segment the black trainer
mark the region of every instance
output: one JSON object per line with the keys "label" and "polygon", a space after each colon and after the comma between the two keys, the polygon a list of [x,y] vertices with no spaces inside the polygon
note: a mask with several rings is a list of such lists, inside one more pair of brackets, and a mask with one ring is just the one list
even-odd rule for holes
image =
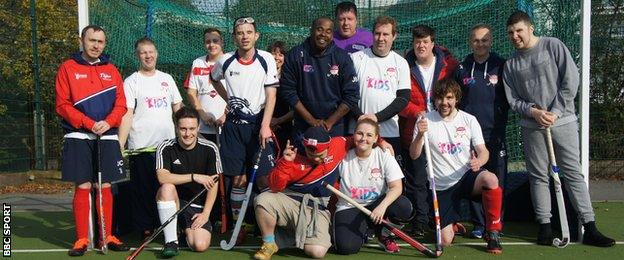
{"label": "black trainer", "polygon": [[164,258],[170,258],[178,255],[179,254],[178,243],[172,241],[165,244],[161,253]]}
{"label": "black trainer", "polygon": [[605,236],[600,232],[597,229],[594,221],[583,224],[585,229],[585,233],[583,235],[583,244],[600,247],[610,247],[615,245],[615,240],[611,238]]}
{"label": "black trainer", "polygon": [[425,225],[420,223],[415,223],[409,232],[410,236],[415,237],[424,237],[425,235]]}
{"label": "black trainer", "polygon": [[551,223],[547,223],[543,224],[540,224],[537,239],[537,244],[540,245],[551,246],[553,242],[553,235],[552,230]]}

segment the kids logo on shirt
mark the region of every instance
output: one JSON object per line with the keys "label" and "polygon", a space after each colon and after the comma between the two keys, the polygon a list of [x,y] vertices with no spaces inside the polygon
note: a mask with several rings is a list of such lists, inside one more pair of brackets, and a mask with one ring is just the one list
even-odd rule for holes
{"label": "kids logo on shirt", "polygon": [[379,197],[380,195],[380,191],[378,191],[376,187],[351,187],[349,190],[351,194],[351,198],[355,199],[364,200],[373,200]]}
{"label": "kids logo on shirt", "polygon": [[438,148],[441,154],[445,154],[456,155],[462,152],[463,150],[461,141],[457,143],[440,143],[438,144]]}
{"label": "kids logo on shirt", "polygon": [[371,181],[380,181],[382,178],[383,177],[381,173],[381,169],[377,168],[372,168],[374,169],[371,169],[370,177],[368,179]]}
{"label": "kids logo on shirt", "polygon": [[390,90],[390,85],[388,80],[378,79],[368,76],[366,80],[367,84],[367,88],[371,89],[375,89],[379,90],[388,91]]}
{"label": "kids logo on shirt", "polygon": [[169,103],[166,96],[162,96],[164,97],[146,97],[144,98],[148,108],[152,109],[152,108],[156,109],[165,108],[169,106]]}

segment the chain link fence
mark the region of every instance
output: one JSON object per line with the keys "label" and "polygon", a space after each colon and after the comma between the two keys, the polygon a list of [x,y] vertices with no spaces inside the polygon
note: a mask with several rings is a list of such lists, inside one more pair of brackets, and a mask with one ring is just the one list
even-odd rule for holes
{"label": "chain link fence", "polygon": [[[0,172],[35,169],[39,158],[44,169],[59,169],[63,134],[54,110],[54,77],[59,64],[78,48],[77,31],[77,9],[75,0],[19,1],[3,1],[0,16],[12,15],[11,22],[1,19],[4,26],[0,26],[0,60],[5,60],[0,65]],[[323,15],[333,16],[333,8],[338,1],[325,0],[303,1],[273,0],[269,1],[227,0],[204,1],[198,0],[150,1],[110,0],[90,0],[91,22],[103,26],[108,32],[108,52],[125,78],[138,67],[132,48],[134,40],[145,35],[153,36],[159,48],[159,69],[171,73],[180,87],[193,58],[203,54],[200,35],[205,27],[217,26],[227,34],[231,31],[232,18],[245,14],[257,19],[262,35],[257,47],[264,48],[270,40],[284,39],[292,48],[308,35],[308,26],[314,18]],[[469,52],[466,42],[468,30],[474,23],[487,22],[494,27],[494,50],[505,57],[512,51],[507,41],[504,25],[505,19],[514,9],[519,8],[531,13],[536,20],[538,34],[561,38],[569,47],[575,58],[579,59],[580,1],[439,1],[357,0],[362,26],[370,28],[376,15],[385,14],[398,18],[399,36],[394,48],[400,51],[409,48],[411,40],[409,30],[413,25],[422,23],[434,26],[438,32],[437,42],[447,46],[459,60]],[[624,67],[621,62],[624,57],[624,0],[592,2],[592,16],[590,148],[591,176],[624,179],[624,96]],[[522,152],[519,132],[515,121],[518,116],[511,114],[512,122],[508,128],[511,165],[522,169]],[[44,117],[36,121],[34,112],[38,103]],[[44,136],[42,144],[38,147],[35,140],[38,132]],[[225,49],[231,50],[235,47],[229,39]],[[36,100],[35,89],[39,89],[40,98]],[[33,42],[37,47],[37,53],[32,53]],[[37,25],[33,32],[32,21]]]}

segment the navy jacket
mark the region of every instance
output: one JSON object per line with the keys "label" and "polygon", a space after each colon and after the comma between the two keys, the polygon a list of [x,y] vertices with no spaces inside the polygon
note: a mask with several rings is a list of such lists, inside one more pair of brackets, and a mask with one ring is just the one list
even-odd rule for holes
{"label": "navy jacket", "polygon": [[502,76],[505,60],[495,53],[491,53],[488,59],[484,63],[480,64],[474,61],[473,54],[469,54],[460,65],[456,72],[456,79],[462,89],[462,97],[460,101],[459,108],[464,111],[474,115],[477,119],[482,129],[484,140],[488,143],[492,141],[496,141],[500,142],[505,140],[505,133],[508,116],[509,105],[506,99]]}
{"label": "navy jacket", "polygon": [[[350,108],[358,107],[359,97],[359,84],[352,60],[347,52],[336,47],[332,41],[323,54],[319,55],[314,55],[309,36],[303,43],[290,50],[286,55],[280,80],[280,101],[286,102],[293,108],[299,100],[316,119],[327,119],[343,102]],[[295,112],[295,127],[302,132],[310,126],[299,114]],[[343,128],[344,118],[333,127],[338,128]]]}

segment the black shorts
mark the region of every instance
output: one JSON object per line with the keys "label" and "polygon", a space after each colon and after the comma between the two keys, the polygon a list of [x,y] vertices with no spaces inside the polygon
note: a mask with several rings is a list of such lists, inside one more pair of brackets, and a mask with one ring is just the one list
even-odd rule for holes
{"label": "black shorts", "polygon": [[[62,157],[62,180],[77,183],[94,182],[98,182],[98,165],[101,165],[102,179],[102,183],[108,183],[126,178],[125,172],[123,168],[123,163],[118,140],[99,140],[100,149],[98,149],[98,142],[94,140],[70,138],[65,138],[64,143]],[[98,150],[102,153],[98,155]]]}
{"label": "black shorts", "polygon": [[[477,176],[486,170],[482,169],[477,172],[473,172],[472,170],[468,170],[460,180],[460,181],[448,189],[436,192],[439,207],[441,227],[442,228],[450,224],[461,221],[461,203],[462,199],[468,199],[474,201],[481,201],[480,196],[472,196],[472,193]],[[434,217],[432,205],[430,215]],[[430,193],[428,202],[431,203],[432,201]]]}
{"label": "black shorts", "polygon": [[[184,230],[187,228],[191,228],[192,224],[194,220],[191,218],[196,214],[198,214],[203,212],[203,208],[194,207],[193,205],[192,205],[188,207],[182,212],[181,212],[178,218],[178,227]],[[212,225],[209,219],[202,227],[204,229],[208,231],[208,232],[212,232]],[[182,206],[187,204],[189,202],[181,200],[180,201],[180,205]]]}

